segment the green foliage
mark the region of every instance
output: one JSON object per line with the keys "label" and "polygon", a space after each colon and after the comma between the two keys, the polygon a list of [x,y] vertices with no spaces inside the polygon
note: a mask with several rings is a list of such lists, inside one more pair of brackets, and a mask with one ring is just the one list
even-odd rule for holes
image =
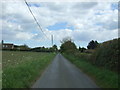
{"label": "green foliage", "polygon": [[47,65],[52,61],[54,56],[56,55],[52,53],[44,53],[32,52],[12,51],[3,51],[2,57],[3,69],[2,80],[3,80],[2,84],[3,88],[30,88],[33,83],[37,78],[38,77],[39,77]]}
{"label": "green foliage", "polygon": [[100,44],[99,46],[92,55],[91,58],[92,63],[98,66],[107,68],[111,70],[117,71],[118,69],[118,57],[119,53],[118,44],[118,39],[113,39],[115,40],[108,41]]}
{"label": "green foliage", "polygon": [[87,49],[83,47],[81,47],[83,48],[79,47],[79,51],[82,52],[83,52]]}
{"label": "green foliage", "polygon": [[45,48],[44,46],[42,47],[36,47],[31,49],[30,51],[43,52],[57,52],[58,48],[57,49],[57,45],[53,45],[53,46],[49,48]]}
{"label": "green foliage", "polygon": [[[84,58],[77,57],[72,55],[73,54],[63,54],[64,56],[79,68],[84,72],[88,74],[89,76],[93,78],[93,81],[94,79],[96,83],[99,87],[104,88],[118,88],[118,77],[117,73],[110,71],[110,70],[98,68],[97,66],[93,65],[89,62],[86,62],[88,61]],[[85,53],[81,55],[82,56],[86,55],[85,54]]]}
{"label": "green foliage", "polygon": [[73,44],[75,43],[70,40],[72,39],[64,39],[66,40],[63,39],[62,45],[60,47],[60,51],[62,52],[69,53],[73,53],[77,52],[77,49],[75,44]]}
{"label": "green foliage", "polygon": [[23,45],[19,45],[21,46],[14,45],[14,49],[11,50],[16,50],[19,51],[17,50],[21,51],[19,50],[23,51],[27,51],[31,49],[25,44]]}
{"label": "green foliage", "polygon": [[76,52],[77,50],[76,46],[73,42],[69,41],[68,41],[64,43],[63,43],[60,48],[61,50],[61,52],[72,53]]}
{"label": "green foliage", "polygon": [[58,50],[57,45],[53,45],[53,47],[52,47],[55,52]]}
{"label": "green foliage", "polygon": [[89,49],[95,49],[98,45],[99,43],[96,41],[92,41],[94,40],[90,41],[87,47]]}
{"label": "green foliage", "polygon": [[66,37],[64,38],[60,41],[62,44],[68,41],[72,41],[71,37]]}
{"label": "green foliage", "polygon": [[[84,52],[80,53],[79,52],[73,53],[69,53],[69,54],[64,53],[64,56],[78,67],[84,71],[86,73],[92,77],[100,87],[105,88],[118,88],[118,76],[119,74],[114,71],[118,71],[118,64],[119,60],[118,62],[119,51],[118,46],[120,46],[120,43],[117,42],[120,41],[120,37],[119,39],[116,39],[102,43],[101,44],[97,44],[97,46],[93,45],[93,46],[89,44],[89,46],[92,46],[87,48],[90,48]],[[92,43],[98,43],[93,41],[92,41]],[[79,50],[80,52],[81,48],[79,48]]]}

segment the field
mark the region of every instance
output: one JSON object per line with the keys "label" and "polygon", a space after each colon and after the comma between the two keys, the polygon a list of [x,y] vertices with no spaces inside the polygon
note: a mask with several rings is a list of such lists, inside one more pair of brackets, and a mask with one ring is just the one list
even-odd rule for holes
{"label": "field", "polygon": [[56,54],[54,53],[47,53],[33,52],[11,51],[3,51],[2,54],[2,65],[3,69],[2,80],[3,80],[2,85],[3,88],[30,88],[31,86],[35,81],[38,77],[40,77],[41,74],[47,66],[53,59]]}
{"label": "field", "polygon": [[99,87],[104,88],[118,88],[118,74],[107,69],[100,68],[94,65],[93,65],[89,62],[83,58],[78,57],[71,55],[67,54],[63,54],[64,56],[79,68],[84,72],[90,76],[96,83]]}

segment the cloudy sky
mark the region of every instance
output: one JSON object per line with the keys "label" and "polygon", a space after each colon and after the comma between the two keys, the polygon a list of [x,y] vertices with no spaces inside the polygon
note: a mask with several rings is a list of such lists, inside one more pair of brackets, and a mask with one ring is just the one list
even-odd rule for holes
{"label": "cloudy sky", "polygon": [[6,42],[8,42],[20,45],[22,44],[26,44],[31,47],[43,46],[50,47],[51,45],[51,35],[55,36],[54,37],[54,44],[60,46],[60,40],[61,40],[65,37],[71,37],[74,41],[77,46],[86,47],[88,44],[90,40],[97,40],[98,42],[102,42],[113,39],[118,37],[118,3],[116,2],[28,2],[30,8],[37,19],[37,20],[41,26],[44,32],[44,33],[40,30],[33,18],[26,5],[25,2],[21,1],[17,2],[4,2],[2,3],[2,7],[0,7],[1,10],[2,8],[2,15],[0,18],[0,22],[2,22],[2,30],[1,28],[2,34],[2,39]]}

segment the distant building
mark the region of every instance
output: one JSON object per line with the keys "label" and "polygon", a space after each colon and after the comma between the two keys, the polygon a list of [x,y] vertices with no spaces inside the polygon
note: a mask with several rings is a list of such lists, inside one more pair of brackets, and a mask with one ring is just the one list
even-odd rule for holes
{"label": "distant building", "polygon": [[22,45],[17,46],[19,45],[15,45],[11,43],[4,43],[3,39],[2,42],[0,44],[0,51],[1,49],[4,50],[12,50],[10,49],[15,50],[29,50],[30,48],[26,45],[24,45],[26,44]]}
{"label": "distant building", "polygon": [[3,39],[2,42],[2,49],[14,49],[14,44],[8,43],[4,43]]}

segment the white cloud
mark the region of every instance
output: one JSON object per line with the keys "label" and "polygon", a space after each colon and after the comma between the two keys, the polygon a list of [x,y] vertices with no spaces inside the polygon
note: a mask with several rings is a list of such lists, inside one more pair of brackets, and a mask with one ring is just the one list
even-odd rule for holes
{"label": "white cloud", "polygon": [[115,38],[117,38],[118,30],[111,30],[113,31],[105,30],[100,31],[102,30],[91,30],[87,31],[81,30],[82,31],[76,30],[78,31],[75,31],[72,33],[74,37],[75,40],[81,41],[85,41],[96,40],[100,41],[109,40]]}
{"label": "white cloud", "polygon": [[25,40],[29,40],[33,38],[31,37],[35,36],[31,33],[24,32],[20,32],[16,34],[16,39]]}
{"label": "white cloud", "polygon": [[[50,38],[51,34],[53,34],[55,38],[56,41],[60,41],[63,37],[67,36],[71,36],[75,41],[84,41],[88,42],[89,40],[94,39],[101,41],[110,40],[108,39],[116,38],[117,36],[118,15],[118,10],[112,10],[111,7],[111,2],[65,2],[48,2],[46,3],[44,2],[43,2],[37,4],[40,4],[40,7],[31,6],[31,9],[36,17],[38,21],[42,27],[46,35]],[[2,35],[3,33],[3,39],[8,40],[12,39],[15,40],[25,40],[33,40],[42,41],[47,40],[40,30],[39,29],[34,20],[27,7],[24,2],[4,2],[2,7],[3,11],[2,16],[3,30]],[[75,28],[75,30],[68,29],[52,30],[51,31],[46,28],[60,22],[67,22],[68,26],[71,26]],[[35,4],[31,2],[30,4]]]}
{"label": "white cloud", "polygon": [[115,38],[117,38],[118,34],[118,30],[117,29],[113,30],[109,31],[111,30],[91,30],[93,29],[89,30],[77,30],[63,29],[65,30],[60,30],[48,32],[54,35],[55,39],[55,40],[59,41],[63,39],[62,38],[69,36],[71,36],[71,38],[75,41],[85,41],[96,40],[100,41],[109,40]]}

